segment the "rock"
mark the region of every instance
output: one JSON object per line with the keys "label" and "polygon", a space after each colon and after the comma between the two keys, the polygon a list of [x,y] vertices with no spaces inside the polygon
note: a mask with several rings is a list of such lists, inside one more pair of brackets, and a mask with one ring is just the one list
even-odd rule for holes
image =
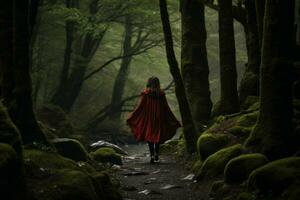
{"label": "rock", "polygon": [[245,127],[237,125],[236,125],[232,127],[227,130],[229,133],[237,137],[245,138],[246,139],[250,134],[252,130],[252,127]]}
{"label": "rock", "polygon": [[242,111],[243,110],[246,110],[250,108],[254,108],[257,107],[253,105],[256,104],[259,102],[259,97],[257,96],[248,96],[241,106]]}
{"label": "rock", "polygon": [[100,148],[94,152],[90,153],[91,157],[95,160],[99,162],[106,163],[110,163],[120,165],[122,165],[122,159],[120,155],[113,149],[108,147],[102,147],[104,148]]}
{"label": "rock", "polygon": [[215,181],[212,185],[209,194],[214,199],[224,199],[224,197],[227,197],[231,190],[230,191],[230,186],[223,181]]}
{"label": "rock", "polygon": [[118,153],[123,155],[127,155],[129,154],[120,147],[116,145],[103,140],[100,140],[96,142],[91,144],[90,146],[93,150],[94,148],[94,151],[100,148],[105,147],[109,147],[113,149]]}
{"label": "rock", "polygon": [[281,196],[282,199],[289,200],[298,200],[300,196],[300,184],[298,183],[296,184],[295,184],[289,187],[285,190]]}
{"label": "rock", "polygon": [[243,155],[236,157],[229,161],[224,170],[225,182],[229,183],[230,184],[238,184],[243,182],[243,181],[248,179],[248,177],[252,171],[264,165],[268,162],[268,160],[265,155],[259,154],[245,154],[247,155]]}
{"label": "rock", "polygon": [[0,192],[2,197],[5,197],[5,199],[19,199],[24,198],[25,194],[26,196],[26,191],[24,177],[24,170],[22,162],[20,158],[14,149],[10,145],[2,143],[0,143]]}
{"label": "rock", "polygon": [[86,161],[90,160],[89,155],[84,147],[78,140],[67,138],[57,138],[50,141],[55,145],[55,146],[58,151],[58,153],[65,157],[69,158],[75,161]]}
{"label": "rock", "polygon": [[237,200],[254,200],[254,196],[252,194],[245,192],[240,193],[237,197]]}
{"label": "rock", "polygon": [[222,149],[208,157],[204,162],[196,178],[198,180],[200,180],[206,178],[210,178],[218,176],[223,174],[224,169],[226,165],[231,159],[240,155],[243,153],[243,149],[242,145],[238,144],[233,146]]}
{"label": "rock", "polygon": [[36,200],[59,200],[63,199],[68,200],[101,200],[103,199],[120,200],[121,198],[119,194],[111,183],[109,176],[103,172],[98,172],[92,167],[82,163],[79,164],[54,152],[48,152],[32,149],[25,149],[24,152],[25,167],[28,183],[28,187]]}
{"label": "rock", "polygon": [[162,193],[158,191],[154,190],[149,190],[148,189],[138,192],[139,194],[150,195],[162,195]]}
{"label": "rock", "polygon": [[0,103],[0,141],[1,143],[5,143],[11,145],[18,154],[21,155],[22,151],[21,141],[21,137],[19,131],[13,123],[8,115],[7,111],[1,102]]}
{"label": "rock", "polygon": [[221,149],[225,147],[229,142],[229,139],[227,135],[223,134],[204,134],[200,136],[197,143],[198,151],[201,159],[204,160],[209,156]]}
{"label": "rock", "polygon": [[185,177],[180,180],[187,180],[191,181],[194,180],[195,176],[195,174],[190,174]]}
{"label": "rock", "polygon": [[253,171],[250,175],[248,179],[248,191],[258,191],[261,193],[266,194],[271,191],[276,195],[281,193],[290,186],[295,184],[299,184],[300,176],[300,157],[290,157],[271,162]]}
{"label": "rock", "polygon": [[123,185],[122,190],[127,191],[135,191],[138,189],[134,186],[124,186]]}
{"label": "rock", "polygon": [[164,186],[159,189],[165,190],[169,190],[174,189],[183,188],[183,186],[178,185],[174,185],[168,184]]}
{"label": "rock", "polygon": [[46,126],[56,130],[55,134],[59,137],[69,137],[75,133],[74,128],[74,126],[69,119],[67,115],[60,107],[53,105],[47,104],[49,105],[44,105],[38,109],[37,113],[38,119],[42,121],[42,123],[46,125]]}
{"label": "rock", "polygon": [[195,172],[199,172],[199,171],[201,168],[203,164],[203,161],[199,159],[199,160],[196,161],[193,165],[191,171],[195,173]]}
{"label": "rock", "polygon": [[255,124],[257,120],[258,116],[258,111],[255,111],[253,112],[241,115],[237,120],[236,123],[236,125],[244,127],[253,127]]}

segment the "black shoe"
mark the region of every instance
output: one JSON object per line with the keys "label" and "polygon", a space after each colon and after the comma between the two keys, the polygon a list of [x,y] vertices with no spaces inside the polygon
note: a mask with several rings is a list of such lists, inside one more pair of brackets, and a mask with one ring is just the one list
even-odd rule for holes
{"label": "black shoe", "polygon": [[150,164],[154,164],[154,157],[152,156],[151,155]]}
{"label": "black shoe", "polygon": [[159,156],[157,155],[156,154],[154,158],[156,162],[157,161],[159,160]]}

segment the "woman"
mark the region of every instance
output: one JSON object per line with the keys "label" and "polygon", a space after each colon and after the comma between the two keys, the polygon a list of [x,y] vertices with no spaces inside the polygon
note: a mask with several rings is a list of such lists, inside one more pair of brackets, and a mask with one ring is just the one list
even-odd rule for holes
{"label": "woman", "polygon": [[127,124],[130,126],[133,133],[137,141],[144,141],[148,142],[150,153],[150,162],[151,164],[159,160],[159,144],[163,143],[171,138],[175,135],[177,128],[181,127],[181,125],[172,112],[169,107],[166,99],[165,94],[160,88],[160,80],[156,77],[152,77],[148,79],[147,86],[142,92],[140,102],[134,111],[127,120]]}

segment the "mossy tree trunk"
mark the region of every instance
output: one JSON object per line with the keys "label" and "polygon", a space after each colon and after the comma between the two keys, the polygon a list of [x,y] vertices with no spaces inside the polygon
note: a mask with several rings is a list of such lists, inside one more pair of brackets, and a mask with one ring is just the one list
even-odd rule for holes
{"label": "mossy tree trunk", "polygon": [[181,0],[182,38],[181,67],[182,75],[185,86],[187,97],[189,101],[194,121],[197,129],[201,132],[203,125],[207,123],[210,117],[211,112],[212,104],[210,97],[209,82],[209,69],[207,55],[206,42],[207,36],[205,24],[205,15],[204,4],[197,0]]}
{"label": "mossy tree trunk", "polygon": [[26,144],[36,142],[48,143],[46,138],[44,134],[38,124],[33,110],[32,97],[32,89],[30,73],[30,51],[30,43],[32,28],[35,23],[29,20],[30,12],[36,13],[38,11],[30,10],[30,1],[23,0],[25,1],[15,1],[14,3],[13,12],[14,10],[13,17],[14,18],[13,25],[14,29],[13,34],[13,52],[12,61],[13,65],[11,66],[12,70],[13,79],[8,81],[13,81],[14,89],[13,87],[14,102],[10,104],[9,110],[12,119],[17,126],[20,131],[24,143]]}
{"label": "mossy tree trunk", "polygon": [[121,114],[121,110],[120,103],[121,103],[125,87],[125,86],[128,76],[130,64],[132,59],[131,56],[127,56],[125,55],[130,54],[132,47],[133,28],[132,25],[131,17],[129,15],[125,17],[125,31],[123,43],[123,55],[124,57],[121,62],[120,68],[114,83],[112,97],[111,101],[112,111],[109,117],[109,119],[114,121],[118,123],[119,121],[120,123]]}
{"label": "mossy tree trunk", "polygon": [[232,5],[232,0],[223,0],[219,2],[219,34],[220,56],[220,61],[221,93],[221,97],[219,111],[220,114],[230,114],[235,113],[239,111],[239,104],[237,88],[237,82],[236,59],[235,45],[234,32],[233,22]]}
{"label": "mossy tree trunk", "polygon": [[239,90],[239,99],[241,104],[246,100],[247,96],[259,96],[259,71],[261,59],[259,36],[258,27],[258,23],[256,15],[256,11],[255,2],[252,0],[247,0],[245,1],[245,5],[247,12],[247,46],[248,62],[242,79],[241,82]]}
{"label": "mossy tree trunk", "polygon": [[165,41],[166,50],[167,58],[171,74],[173,77],[175,84],[175,92],[178,102],[182,120],[184,137],[186,142],[186,146],[189,153],[194,153],[196,150],[196,131],[194,123],[192,117],[188,101],[186,95],[184,85],[176,58],[173,45],[173,41],[172,34],[166,0],[159,0],[160,13],[161,17],[164,35]]}
{"label": "mossy tree trunk", "polygon": [[293,137],[292,122],[293,115],[292,96],[292,62],[291,58],[293,49],[294,21],[294,1],[278,0],[266,0],[266,5],[264,21],[263,41],[262,50],[262,61],[260,85],[260,108],[258,120],[253,131],[246,142],[247,146],[257,152],[261,152],[265,154],[271,159],[276,159],[290,154],[293,149],[295,142]]}

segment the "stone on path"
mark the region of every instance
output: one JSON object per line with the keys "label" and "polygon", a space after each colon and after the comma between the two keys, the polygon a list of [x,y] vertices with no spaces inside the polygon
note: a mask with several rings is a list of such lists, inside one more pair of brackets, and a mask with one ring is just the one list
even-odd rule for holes
{"label": "stone on path", "polygon": [[150,190],[146,189],[147,190],[140,191],[139,194],[150,195],[162,195],[162,193],[158,191],[154,190]]}
{"label": "stone on path", "polygon": [[166,190],[174,189],[183,188],[183,186],[178,185],[174,185],[168,184],[164,186],[159,189]]}

